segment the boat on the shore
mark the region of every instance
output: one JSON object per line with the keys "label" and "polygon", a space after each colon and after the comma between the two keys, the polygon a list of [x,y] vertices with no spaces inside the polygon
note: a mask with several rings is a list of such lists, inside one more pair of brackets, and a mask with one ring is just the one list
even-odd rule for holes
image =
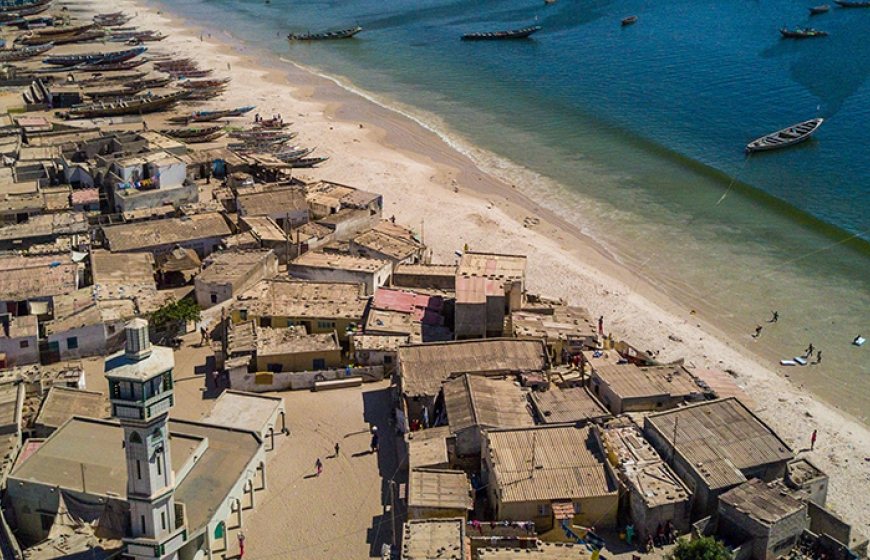
{"label": "boat on the shore", "polygon": [[313,157],[309,158],[302,158],[295,160],[292,164],[292,168],[310,168],[315,167],[320,164],[328,160],[328,157]]}
{"label": "boat on the shore", "polygon": [[363,30],[359,25],[354,27],[340,30],[338,30],[316,33],[292,33],[287,36],[288,40],[293,41],[318,41],[323,40],[346,39],[353,37]]}
{"label": "boat on the shore", "polygon": [[638,16],[634,15],[623,18],[621,21],[621,26],[628,26],[633,24],[637,22],[638,20]]}
{"label": "boat on the shore", "polygon": [[222,118],[237,117],[241,116],[255,109],[255,106],[244,106],[235,108],[222,110],[208,110],[196,111],[188,115],[183,115],[170,118],[168,122],[178,123],[201,122],[208,122],[215,121]]}
{"label": "boat on the shore", "polygon": [[189,144],[210,142],[219,138],[226,134],[226,132],[221,125],[201,128],[185,128],[160,130],[161,133]]}
{"label": "boat on the shore", "polygon": [[105,32],[101,30],[93,29],[85,31],[71,31],[66,33],[54,35],[43,35],[39,34],[21,37],[18,42],[25,45],[39,45],[51,42],[58,45],[92,41],[99,39],[105,36]]}
{"label": "boat on the shore", "polygon": [[177,85],[180,87],[187,89],[204,89],[220,87],[224,86],[230,82],[231,78],[227,77],[225,78],[198,80],[187,80],[179,81]]}
{"label": "boat on the shore", "polygon": [[49,65],[69,67],[81,65],[89,66],[94,65],[117,64],[131,59],[144,53],[147,49],[143,47],[136,48],[113,52],[89,53],[70,55],[66,55],[50,56],[43,58],[42,62]]}
{"label": "boat on the shore", "polygon": [[527,27],[511,30],[488,32],[475,32],[462,35],[461,39],[465,41],[496,40],[524,39],[541,30],[542,26],[534,25]]}
{"label": "boat on the shore", "polygon": [[166,109],[188,96],[188,92],[183,91],[162,95],[151,95],[123,98],[108,102],[78,105],[72,107],[61,115],[68,119],[94,118],[149,113]]}
{"label": "boat on the shore", "polygon": [[0,13],[11,12],[20,13],[25,10],[35,9],[44,7],[46,10],[50,5],[53,0],[39,0],[32,2],[7,2],[0,5]]}
{"label": "boat on the shore", "polygon": [[46,52],[55,46],[53,43],[48,43],[36,46],[30,46],[16,49],[0,51],[0,62],[10,62],[24,60]]}
{"label": "boat on the shore", "polygon": [[810,15],[817,15],[829,12],[830,10],[830,5],[826,4],[824,5],[815,6],[810,8],[809,7]]}
{"label": "boat on the shore", "polygon": [[87,65],[74,67],[75,69],[90,72],[117,72],[131,70],[145,64],[145,60],[140,59],[138,60],[129,60],[121,62],[89,64]]}
{"label": "boat on the shore", "polygon": [[166,70],[171,76],[177,79],[182,78],[203,78],[208,76],[212,74],[213,70],[211,69],[200,69],[196,70]]}
{"label": "boat on the shore", "polygon": [[746,147],[746,152],[751,153],[761,151],[767,151],[779,149],[791,146],[808,140],[812,135],[824,122],[824,118],[815,118],[791,126],[773,133],[766,135],[751,142]]}
{"label": "boat on the shore", "polygon": [[870,8],[870,1],[864,1],[842,0],[835,0],[835,3],[844,8]]}
{"label": "boat on the shore", "polygon": [[827,32],[818,30],[811,28],[797,28],[794,30],[790,30],[786,28],[781,28],[780,32],[783,38],[788,39],[796,39],[819,38],[828,36]]}

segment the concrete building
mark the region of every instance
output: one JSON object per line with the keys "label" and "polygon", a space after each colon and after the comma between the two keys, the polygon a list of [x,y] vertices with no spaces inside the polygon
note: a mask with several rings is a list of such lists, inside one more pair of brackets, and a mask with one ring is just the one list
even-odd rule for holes
{"label": "concrete building", "polygon": [[510,548],[488,547],[478,548],[475,560],[587,560],[592,556],[586,545],[570,543],[552,543],[538,541],[534,548]]}
{"label": "concrete building", "polygon": [[446,381],[443,386],[444,406],[451,432],[456,438],[455,451],[458,456],[480,456],[482,440],[487,430],[495,428],[515,428],[533,426],[534,422],[528,400],[528,390],[522,388],[512,379],[498,379],[469,374],[465,374]]}
{"label": "concrete building", "polygon": [[87,215],[82,212],[68,212],[45,214],[30,216],[26,222],[16,222],[0,227],[0,251],[23,251],[36,246],[50,244],[65,238],[74,248],[86,247],[90,241]]}
{"label": "concrete building", "polygon": [[384,366],[386,376],[396,371],[396,366],[399,347],[409,343],[409,337],[405,336],[355,334],[350,337],[350,349],[353,363],[365,366]]}
{"label": "concrete building", "polygon": [[629,421],[617,419],[600,427],[594,427],[593,432],[600,441],[610,463],[617,472],[617,476],[628,495],[628,513],[636,532],[638,542],[643,542],[650,536],[655,537],[658,527],[664,527],[669,521],[680,535],[690,530],[691,504],[691,493],[685,485],[668,466],[645,439],[639,427]]}
{"label": "concrete building", "polygon": [[444,381],[464,373],[495,376],[542,371],[549,365],[545,346],[542,341],[534,339],[492,339],[488,340],[427,343],[400,347],[398,354],[399,384],[404,400],[404,405],[409,421],[413,419],[422,420],[422,408],[427,406],[431,413]]}
{"label": "concrete building", "polygon": [[424,468],[447,469],[451,467],[450,450],[452,446],[449,426],[439,426],[437,427],[405,433],[405,439],[408,450],[408,461],[409,469]]}
{"label": "concrete building", "polygon": [[325,282],[341,282],[360,283],[364,285],[366,295],[373,295],[377,289],[386,284],[389,280],[392,269],[389,261],[368,258],[309,251],[305,253],[288,263],[287,272],[293,277],[312,281]]}
{"label": "concrete building", "polygon": [[45,363],[103,355],[113,352],[123,345],[123,326],[126,321],[136,316],[136,304],[131,300],[94,300],[93,290],[85,288],[66,295],[54,297],[52,301],[53,319],[43,324],[44,342],[41,352],[41,360]]}
{"label": "concrete building", "polygon": [[644,434],[659,454],[666,459],[694,495],[693,520],[715,513],[718,496],[752,478],[768,481],[780,479],[785,475],[787,466],[794,456],[787,444],[783,441],[739,400],[732,397],[724,399],[694,404],[679,409],[653,414],[644,419]]}
{"label": "concrete building", "polygon": [[392,279],[392,285],[399,287],[439,290],[451,292],[455,291],[457,266],[442,264],[400,264],[394,267]]}
{"label": "concrete building", "polygon": [[301,188],[291,187],[289,188],[273,188],[259,192],[240,194],[235,198],[239,217],[244,218],[258,216],[264,216],[272,218],[281,228],[287,227],[289,229],[309,222],[309,209],[304,192]]}
{"label": "concrete building", "polygon": [[8,313],[14,316],[25,315],[45,315],[48,311],[48,303],[52,297],[77,290],[83,282],[83,266],[69,257],[57,255],[35,256],[10,255],[0,255],[0,315]]}
{"label": "concrete building", "polygon": [[258,395],[251,393],[227,390],[221,393],[212,409],[203,421],[209,424],[236,428],[257,433],[262,441],[270,441],[270,446],[267,451],[275,450],[276,431],[285,434],[289,433],[286,422],[286,412],[283,398],[274,396]]}
{"label": "concrete building", "polygon": [[259,250],[225,251],[212,254],[204,261],[202,271],[195,279],[194,283],[197,303],[204,309],[230,299],[253,286],[256,282],[276,276],[278,272],[278,260],[274,252],[268,248]]}
{"label": "concrete building", "polygon": [[786,555],[797,543],[800,536],[811,525],[806,504],[788,494],[779,483],[769,483],[756,479],[752,479],[722,494],[719,499],[718,510],[718,534],[725,537],[729,542],[740,543],[739,551],[736,555],[737,560],[750,558],[754,560],[772,560]]}
{"label": "concrete building", "polygon": [[[232,517],[241,526],[243,507],[254,506],[256,490],[265,487],[264,447],[259,434],[239,428],[166,418],[173,400],[173,350],[149,345],[146,321],[137,320],[128,325],[128,341],[125,350],[105,360],[113,415],[121,419],[109,421],[72,417],[22,462],[18,463],[10,476],[8,501],[16,535],[25,546],[57,538],[68,544],[78,534],[93,534],[91,524],[98,521],[101,538],[123,539],[126,557],[190,560],[213,557],[213,540],[223,538],[226,551],[227,521]],[[72,552],[102,554],[83,541],[84,548]]]}
{"label": "concrete building", "polygon": [[569,423],[586,422],[611,416],[608,410],[584,387],[562,388],[554,385],[545,391],[533,391],[530,396],[533,409],[538,423],[543,424]]}
{"label": "concrete building", "polygon": [[26,400],[26,390],[25,385],[17,380],[2,380],[0,384],[0,485],[5,486],[7,474],[12,467],[15,460],[23,443],[24,413],[24,404]]}
{"label": "concrete building", "polygon": [[460,518],[467,521],[469,511],[473,510],[474,505],[473,492],[467,476],[463,471],[429,468],[414,468],[409,471],[408,493],[407,497],[408,519],[427,519]]}
{"label": "concrete building", "polygon": [[111,186],[112,202],[114,211],[119,213],[165,205],[179,206],[184,204],[199,202],[199,192],[197,186],[194,182],[187,180],[187,164],[178,156],[162,151],[159,151],[116,159],[112,164],[106,180]]}
{"label": "concrete building", "polygon": [[267,328],[256,328],[255,371],[272,373],[314,371],[340,367],[342,363],[342,353],[336,333],[306,334],[302,326],[279,329]]}
{"label": "concrete building", "polygon": [[206,257],[220,245],[222,238],[232,234],[232,229],[220,213],[208,213],[190,216],[103,227],[103,235],[108,249],[113,252],[149,252],[156,255],[169,252],[177,246],[195,250],[201,259]]}
{"label": "concrete building", "polygon": [[410,229],[404,227],[388,221],[381,221],[371,230],[362,233],[351,239],[349,247],[351,254],[364,257],[390,261],[394,267],[401,264],[414,264],[424,261],[426,254],[426,247]]}
{"label": "concrete building", "polygon": [[467,523],[461,518],[455,519],[438,519],[410,520],[404,523],[402,538],[400,560],[431,560],[435,558],[442,560],[470,560],[465,528]]}
{"label": "concrete building", "polygon": [[585,349],[597,348],[599,344],[597,328],[586,310],[581,308],[562,305],[554,305],[528,310],[524,309],[511,312],[510,321],[513,336],[542,338],[546,343],[553,363],[563,363],[563,356],[573,356]]}
{"label": "concrete building", "polygon": [[38,322],[37,317],[32,315],[15,317],[9,314],[1,314],[0,319],[0,354],[3,358],[4,365],[0,369],[39,362],[38,329]]}
{"label": "concrete building", "polygon": [[828,487],[829,477],[820,469],[806,458],[802,457],[788,463],[784,482],[789,488],[803,493],[807,500],[820,507],[825,508]]}
{"label": "concrete building", "polygon": [[526,256],[471,252],[466,252],[462,255],[456,274],[455,335],[457,339],[495,337],[504,336],[505,319],[511,312],[522,308],[525,296],[525,276]]}
{"label": "concrete building", "polygon": [[238,296],[238,301],[232,306],[232,320],[236,323],[255,319],[259,325],[280,328],[302,324],[309,334],[316,334],[336,332],[340,341],[344,343],[357,326],[361,324],[368,304],[362,284],[323,282],[309,282],[294,280],[275,279],[262,281]]}
{"label": "concrete building", "polygon": [[414,343],[452,340],[452,333],[445,323],[445,304],[443,296],[407,290],[380,288],[375,291],[366,325],[367,334],[394,335],[409,335]]}
{"label": "concrete building", "polygon": [[571,523],[588,527],[615,528],[617,518],[618,494],[617,482],[600,446],[589,428],[572,425],[554,425],[529,428],[492,430],[487,432],[482,457],[482,476],[486,483],[490,504],[494,507],[496,520],[533,521],[539,532],[554,530],[554,538],[562,529],[562,518],[569,529]]}
{"label": "concrete building", "polygon": [[590,383],[591,390],[615,415],[627,412],[645,412],[671,409],[686,401],[703,401],[703,392],[686,368],[681,365],[641,367],[629,363],[620,365],[606,365],[593,368]]}
{"label": "concrete building", "polygon": [[102,393],[59,386],[52,386],[41,405],[33,426],[34,437],[41,438],[47,438],[68,421],[74,417],[104,419],[109,417],[109,405]]}

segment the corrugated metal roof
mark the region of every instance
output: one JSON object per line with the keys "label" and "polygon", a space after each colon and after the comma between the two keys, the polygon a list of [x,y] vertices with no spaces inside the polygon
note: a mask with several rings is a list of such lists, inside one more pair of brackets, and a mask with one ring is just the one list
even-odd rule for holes
{"label": "corrugated metal roof", "polygon": [[736,398],[731,397],[726,399],[701,403],[672,411],[651,415],[646,420],[646,426],[654,429],[670,444],[676,436],[676,449],[686,460],[706,481],[711,488],[719,488],[742,482],[746,479],[739,472],[763,465],[791,459],[793,455],[787,444],[783,441]]}
{"label": "corrugated metal roof", "polygon": [[776,483],[766,483],[757,479],[753,479],[721,495],[719,500],[724,504],[730,505],[751,518],[764,524],[771,525],[807,507],[806,505],[787,493],[784,487]]}
{"label": "corrugated metal roof", "polygon": [[408,507],[454,509],[473,510],[472,490],[466,474],[462,471],[442,469],[432,469],[418,468],[410,470],[408,490]]}
{"label": "corrugated metal roof", "polygon": [[443,387],[444,399],[448,420],[452,433],[472,426],[493,427],[501,428],[530,426],[534,425],[525,391],[512,381],[466,374],[446,382]]}
{"label": "corrugated metal roof", "polygon": [[598,378],[622,398],[632,398],[649,397],[659,395],[669,395],[674,397],[687,396],[693,393],[701,394],[701,390],[686,369],[681,366],[665,366],[639,367],[633,364],[622,365],[603,365],[595,368],[593,372],[593,378]]}
{"label": "corrugated metal roof", "polygon": [[443,382],[455,375],[462,373],[514,373],[544,370],[547,364],[546,348],[540,339],[492,338],[494,339],[430,343],[400,347],[398,353],[399,370],[402,378],[403,393],[407,396],[437,396]]}
{"label": "corrugated metal roof", "polygon": [[543,427],[506,430],[496,430],[486,433],[493,471],[502,502],[548,501],[603,496],[615,494],[616,490],[606,470],[602,453],[589,427],[561,426]]}
{"label": "corrugated metal roof", "polygon": [[533,392],[531,396],[533,404],[542,422],[547,424],[574,422],[611,415],[584,387],[561,389],[553,385],[547,392]]}

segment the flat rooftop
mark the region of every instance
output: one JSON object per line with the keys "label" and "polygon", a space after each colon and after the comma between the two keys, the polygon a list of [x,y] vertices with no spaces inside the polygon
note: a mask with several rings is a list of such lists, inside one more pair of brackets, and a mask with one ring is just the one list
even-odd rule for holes
{"label": "flat rooftop", "polygon": [[155,264],[154,257],[149,253],[127,253],[119,254],[97,249],[91,252],[91,259],[92,273],[94,284],[129,285],[142,285],[156,287],[155,276]]}
{"label": "flat rooftop", "polygon": [[21,427],[17,425],[20,421],[18,410],[22,403],[19,403],[19,390],[18,383],[2,383],[0,386],[0,426],[4,427],[14,425],[16,426],[15,432]]}
{"label": "flat rooftop", "polygon": [[494,477],[503,502],[534,502],[571,499],[611,495],[617,492],[615,483],[607,473],[603,453],[588,427],[566,426],[562,425],[488,431],[486,435]]}
{"label": "flat rooftop", "polygon": [[433,276],[446,277],[452,277],[456,275],[457,266],[448,264],[398,264],[394,270],[394,274],[401,275]]}
{"label": "flat rooftop", "polygon": [[736,398],[731,397],[724,399],[704,402],[669,411],[649,415],[645,419],[645,431],[655,430],[666,443],[676,439],[676,452],[682,456],[690,467],[713,489],[730,486],[746,481],[741,471],[764,465],[793,459],[792,450],[775,433]]}
{"label": "flat rooftop", "polygon": [[292,187],[290,188],[275,188],[255,193],[238,195],[237,202],[239,213],[248,216],[260,216],[294,212],[307,211],[308,207],[304,191],[299,188]]}
{"label": "flat rooftop", "polygon": [[584,387],[567,388],[562,389],[553,384],[549,390],[543,392],[537,391],[532,392],[531,397],[533,406],[542,423],[549,424],[575,422],[610,416],[610,412]]}
{"label": "flat rooftop", "polygon": [[283,242],[287,241],[287,235],[270,216],[245,216],[239,220],[249,228],[252,234],[260,241]]}
{"label": "flat rooftop", "polygon": [[465,510],[473,510],[474,503],[471,485],[465,472],[445,469],[421,468],[416,468],[410,470],[408,486],[408,507]]}
{"label": "flat rooftop", "polygon": [[597,326],[592,320],[588,312],[583,308],[564,306],[557,306],[552,309],[552,314],[526,311],[516,311],[511,314],[511,322],[515,336],[529,336],[540,337],[555,340],[565,340],[589,337],[597,337]]}
{"label": "flat rooftop", "polygon": [[440,390],[442,383],[451,377],[463,373],[503,374],[546,370],[548,362],[546,350],[542,341],[535,339],[491,338],[492,339],[427,343],[400,347],[398,354],[399,371],[402,378],[402,388],[405,396],[436,396]]}
{"label": "flat rooftop", "polygon": [[334,333],[312,334],[301,334],[295,329],[262,327],[256,330],[257,355],[262,356],[286,354],[293,354],[315,352],[323,352],[340,351],[340,346]]}
{"label": "flat rooftop", "polygon": [[80,265],[70,260],[67,256],[53,255],[29,257],[11,256],[0,256],[0,276],[2,280],[0,284],[0,301],[18,301],[58,295],[70,292],[78,288]]}
{"label": "flat rooftop", "polygon": [[232,230],[222,215],[218,213],[207,213],[178,218],[155,220],[104,227],[103,232],[105,237],[112,252],[120,252],[131,251],[165,245],[171,245],[195,240],[224,237],[232,234]]}
{"label": "flat rooftop", "polygon": [[527,258],[523,255],[516,255],[476,252],[469,251],[462,255],[457,271],[457,275],[464,276],[482,276],[504,281],[509,280],[524,280]]}
{"label": "flat rooftop", "polygon": [[702,391],[693,378],[684,367],[678,365],[674,366],[662,366],[640,367],[630,363],[621,365],[604,365],[594,368],[593,376],[611,388],[615,394],[624,399],[650,397],[656,396],[687,397],[694,394],[700,396]]}
{"label": "flat rooftop", "polygon": [[477,548],[477,560],[519,560],[523,559],[538,560],[578,560],[591,558],[591,554],[585,545],[558,542],[552,543],[538,541],[534,548]]}
{"label": "flat rooftop", "polygon": [[15,241],[29,238],[38,237],[83,234],[88,234],[89,227],[86,214],[79,212],[70,212],[66,212],[31,216],[27,222],[0,227],[0,241]]}
{"label": "flat rooftop", "polygon": [[257,250],[228,250],[211,254],[204,263],[204,268],[197,278],[197,282],[214,283],[230,283],[248,277],[252,270],[264,263],[270,256],[274,256],[274,252],[270,249],[261,249]]}
{"label": "flat rooftop", "polygon": [[361,234],[354,238],[352,242],[357,245],[386,256],[396,260],[404,260],[416,254],[422,249],[422,245],[416,242],[401,238],[395,237],[384,232],[373,229]]}
{"label": "flat rooftop", "polygon": [[789,494],[783,486],[777,483],[767,483],[757,479],[753,479],[726,492],[719,497],[720,503],[733,507],[743,514],[764,525],[772,525],[802,510],[806,509],[806,505]]}
{"label": "flat rooftop", "polygon": [[249,314],[258,317],[262,316],[298,318],[342,318],[360,321],[369,301],[364,296],[364,284],[328,282],[311,282],[296,280],[274,279],[262,281],[238,296],[234,308],[247,310]]}
{"label": "flat rooftop", "polygon": [[326,253],[314,251],[308,251],[295,259],[288,264],[288,272],[292,275],[294,268],[313,268],[350,271],[364,273],[375,273],[389,267],[390,263],[384,260],[330,253]]}
{"label": "flat rooftop", "polygon": [[227,390],[220,395],[208,415],[203,419],[204,423],[255,432],[263,436],[271,419],[280,412],[284,410],[283,398],[231,390]]}
{"label": "flat rooftop", "polygon": [[449,463],[449,457],[446,439],[451,435],[449,426],[439,426],[437,427],[408,433],[408,454],[409,468],[430,467],[446,467]]}
{"label": "flat rooftop", "polygon": [[149,356],[139,361],[135,361],[128,359],[123,349],[105,358],[105,372],[107,377],[128,379],[138,381],[150,378],[175,368],[173,348],[151,345],[151,352]]}
{"label": "flat rooftop", "polygon": [[402,539],[401,560],[469,560],[466,554],[465,531],[465,522],[462,518],[452,519],[411,520],[404,523]]}
{"label": "flat rooftop", "polygon": [[408,344],[409,340],[409,336],[379,335],[354,334],[352,337],[354,350],[361,351],[377,351],[396,352],[399,346]]}

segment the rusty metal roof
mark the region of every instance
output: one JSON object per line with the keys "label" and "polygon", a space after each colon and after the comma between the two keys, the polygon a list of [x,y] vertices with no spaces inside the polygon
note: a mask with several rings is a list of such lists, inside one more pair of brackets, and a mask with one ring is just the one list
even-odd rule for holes
{"label": "rusty metal roof", "polygon": [[442,383],[451,377],[465,372],[487,374],[514,373],[544,370],[547,366],[547,356],[545,347],[541,339],[492,338],[492,339],[428,343],[400,347],[398,353],[399,370],[401,375],[403,392],[407,396],[434,396],[438,394]]}
{"label": "rusty metal roof", "polygon": [[494,430],[487,432],[487,441],[493,473],[502,502],[535,502],[616,495],[615,483],[607,472],[602,450],[588,427],[563,426]]}

